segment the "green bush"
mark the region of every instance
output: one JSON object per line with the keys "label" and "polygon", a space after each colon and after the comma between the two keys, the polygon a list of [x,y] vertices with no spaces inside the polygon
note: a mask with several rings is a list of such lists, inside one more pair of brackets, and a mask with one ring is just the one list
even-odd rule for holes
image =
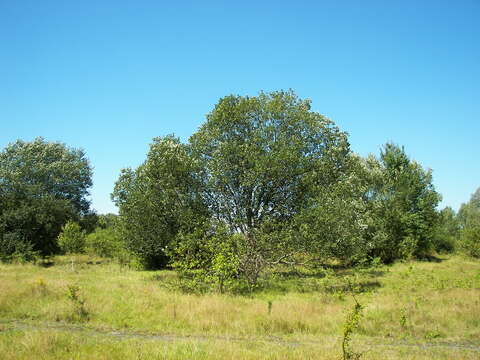
{"label": "green bush", "polygon": [[464,253],[470,256],[480,258],[480,187],[471,197],[469,202],[461,206],[458,214],[458,218],[461,228],[459,244]]}
{"label": "green bush", "polygon": [[451,236],[438,236],[435,240],[435,244],[434,244],[436,252],[441,253],[451,253],[455,251],[456,247],[456,238],[455,238]]}
{"label": "green bush", "polygon": [[85,247],[87,253],[101,257],[110,258],[117,258],[125,251],[124,246],[122,242],[115,229],[111,227],[105,228],[98,228],[93,232],[86,236]]}
{"label": "green bush", "polygon": [[81,253],[85,252],[85,239],[86,237],[84,232],[81,228],[79,224],[75,222],[69,221],[62,227],[62,231],[58,238],[58,244],[62,252],[67,253],[65,254]]}
{"label": "green bush", "polygon": [[461,246],[465,253],[466,253],[470,256],[477,258],[480,258],[480,224],[476,224],[466,228],[462,231],[461,238],[460,243],[461,241]]}
{"label": "green bush", "polygon": [[0,236],[0,261],[7,262],[23,262],[34,261],[38,256],[38,252],[34,250],[34,246],[30,242],[26,241],[22,235],[18,232],[9,232]]}
{"label": "green bush", "polygon": [[171,251],[171,255],[174,260],[171,265],[180,272],[182,281],[181,287],[186,289],[190,292],[201,292],[206,288],[213,288],[217,290],[221,293],[228,292],[237,292],[242,291],[245,286],[245,275],[242,270],[238,253],[237,246],[239,234],[229,234],[225,227],[212,225],[212,226],[197,227],[192,233],[186,234],[180,233],[177,237],[177,246]]}
{"label": "green bush", "polygon": [[436,227],[435,235],[433,241],[434,248],[436,252],[441,253],[452,253],[455,249],[457,240],[459,236],[460,228],[460,224],[454,211],[451,207],[447,207],[440,211],[439,214],[438,223]]}

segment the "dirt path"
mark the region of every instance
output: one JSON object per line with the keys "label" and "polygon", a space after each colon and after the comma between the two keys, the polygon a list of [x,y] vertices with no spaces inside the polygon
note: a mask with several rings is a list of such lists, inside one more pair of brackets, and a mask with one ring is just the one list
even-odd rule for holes
{"label": "dirt path", "polygon": [[[138,339],[169,342],[178,341],[205,341],[214,340],[230,342],[253,342],[276,343],[280,345],[295,347],[304,345],[321,344],[321,342],[311,341],[290,341],[280,338],[271,336],[267,337],[247,338],[238,337],[218,336],[184,335],[160,334],[152,334],[137,332],[115,331],[111,331],[92,328],[86,326],[64,323],[43,322],[33,323],[20,320],[0,320],[0,333],[17,330],[24,331],[52,330],[70,333],[81,333],[88,336],[97,336],[106,337],[119,340],[128,339]],[[477,352],[480,352],[480,346],[475,344],[447,342],[423,343],[411,343],[399,341],[388,343],[381,343],[380,341],[375,343],[364,343],[369,347],[411,347],[428,349],[429,348],[443,348],[469,350]],[[340,338],[331,336],[331,342],[338,341]]]}

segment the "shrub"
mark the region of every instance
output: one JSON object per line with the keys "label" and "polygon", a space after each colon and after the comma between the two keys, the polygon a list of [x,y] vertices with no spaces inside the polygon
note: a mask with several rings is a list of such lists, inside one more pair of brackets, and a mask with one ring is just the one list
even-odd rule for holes
{"label": "shrub", "polygon": [[357,352],[352,349],[352,336],[358,328],[360,321],[362,317],[362,311],[364,307],[360,304],[354,296],[355,303],[354,307],[350,313],[348,314],[344,324],[343,333],[342,346],[342,350],[343,360],[357,360],[361,358],[362,354]]}
{"label": "shrub", "polygon": [[456,238],[451,236],[443,235],[445,234],[439,234],[435,239],[435,244],[434,242],[435,250],[439,253],[451,253],[455,251],[456,245]]}
{"label": "shrub", "polygon": [[233,292],[243,291],[245,286],[245,275],[241,270],[241,266],[238,254],[237,246],[239,234],[230,235],[224,226],[211,224],[196,228],[192,233],[186,234],[181,233],[177,237],[177,245],[171,250],[171,255],[174,260],[171,265],[179,271],[184,283],[182,287],[186,284],[190,292],[203,291],[207,288],[215,288],[221,293],[228,291]]}
{"label": "shrub", "polygon": [[101,257],[112,258],[116,258],[120,252],[124,250],[124,247],[122,242],[114,228],[108,227],[110,228],[98,228],[93,232],[86,236],[85,244],[85,248],[87,253]]}
{"label": "shrub", "polygon": [[433,244],[436,251],[440,253],[452,253],[455,249],[457,240],[459,236],[460,228],[460,224],[455,213],[453,209],[447,207],[440,211]]}
{"label": "shrub", "polygon": [[88,321],[90,317],[90,314],[85,305],[85,299],[81,297],[79,292],[80,288],[75,285],[69,285],[67,295],[68,298],[71,302],[73,307],[73,311],[68,320],[81,322]]}
{"label": "shrub", "polygon": [[30,242],[26,241],[22,235],[18,232],[11,232],[3,234],[0,238],[0,260],[6,262],[23,262],[34,261],[38,256],[38,252],[34,250],[34,246]]}
{"label": "shrub", "polygon": [[85,234],[82,230],[79,224],[71,221],[69,221],[62,227],[62,231],[58,238],[58,244],[60,248],[63,252],[67,254],[78,253],[83,253],[85,250]]}
{"label": "shrub", "polygon": [[467,255],[475,257],[480,257],[480,187],[471,197],[469,202],[461,206],[458,214],[458,218],[461,229],[459,242],[461,248]]}
{"label": "shrub", "polygon": [[480,224],[476,224],[464,229],[461,236],[461,246],[465,253],[473,257],[480,258]]}

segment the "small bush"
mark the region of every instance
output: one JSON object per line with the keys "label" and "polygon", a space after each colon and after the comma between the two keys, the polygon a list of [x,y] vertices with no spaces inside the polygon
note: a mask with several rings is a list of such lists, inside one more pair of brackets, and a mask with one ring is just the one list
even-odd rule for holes
{"label": "small bush", "polygon": [[442,234],[436,237],[434,243],[435,251],[439,253],[450,253],[454,252],[456,245],[456,238],[452,236]]}
{"label": "small bush", "polygon": [[83,253],[85,250],[85,234],[82,230],[79,224],[69,221],[62,227],[62,231],[58,238],[58,244],[63,253],[69,254],[78,253]]}
{"label": "small bush", "polygon": [[18,232],[4,233],[2,237],[0,233],[0,261],[7,262],[18,262],[22,263],[24,262],[35,261],[39,255],[37,251],[34,250],[34,246],[30,242],[26,241],[24,237]]}
{"label": "small bush", "polygon": [[449,207],[447,207],[440,211],[436,228],[435,233],[433,239],[433,245],[436,252],[441,253],[452,253],[455,249],[460,230],[460,223],[458,218],[454,210]]}
{"label": "small bush", "polygon": [[111,258],[115,258],[123,249],[123,245],[120,239],[113,228],[97,228],[95,231],[86,236],[85,247],[87,253],[101,257]]}
{"label": "small bush", "polygon": [[32,293],[38,295],[42,296],[46,296],[49,292],[47,285],[44,279],[42,278],[38,278],[34,283],[32,289]]}
{"label": "small bush", "polygon": [[189,285],[186,288],[191,289],[197,287],[203,291],[207,288],[215,289],[221,293],[228,292],[244,292],[246,284],[245,280],[239,270],[240,265],[238,256],[236,254],[237,235],[231,235],[222,225],[217,227],[197,229],[193,232],[189,234],[179,234],[177,237],[177,242],[176,246],[171,253],[174,260],[172,266],[181,273],[181,281]]}
{"label": "small bush", "polygon": [[86,252],[90,255],[106,258],[115,259],[122,267],[126,266],[139,269],[143,267],[137,256],[127,249],[126,244],[121,237],[115,226],[102,227],[100,226],[93,232],[87,235],[85,245]]}
{"label": "small bush", "polygon": [[69,285],[68,288],[67,297],[71,302],[73,306],[73,312],[69,319],[72,321],[79,321],[81,322],[89,320],[90,314],[85,305],[85,299],[82,298],[79,293],[80,289],[78,286],[73,285]]}
{"label": "small bush", "polygon": [[359,303],[355,297],[353,296],[355,303],[354,307],[350,313],[348,314],[344,324],[343,332],[342,349],[343,360],[357,360],[361,358],[362,354],[357,352],[352,349],[351,340],[352,342],[352,336],[358,328],[362,315],[363,305]]}

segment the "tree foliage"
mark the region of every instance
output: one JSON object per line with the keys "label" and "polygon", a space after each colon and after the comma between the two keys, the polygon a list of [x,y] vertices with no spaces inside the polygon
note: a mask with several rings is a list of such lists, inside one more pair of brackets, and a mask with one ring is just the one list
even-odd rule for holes
{"label": "tree foliage", "polygon": [[471,197],[469,202],[461,205],[458,215],[458,219],[460,227],[460,247],[469,255],[475,257],[480,258],[480,187]]}
{"label": "tree foliage", "polygon": [[77,254],[85,252],[85,243],[86,235],[78,223],[72,221],[68,221],[62,228],[62,232],[58,235],[58,244],[62,252],[66,254]]}
{"label": "tree foliage", "polygon": [[195,162],[189,155],[189,149],[176,138],[172,136],[154,138],[145,162],[135,170],[125,168],[116,182],[112,198],[119,208],[119,223],[120,231],[127,244],[128,248],[140,258],[146,268],[160,268],[166,266],[169,260],[167,256],[167,249],[181,228],[191,228],[196,222],[200,222],[205,211],[196,188],[198,182],[194,175]]}
{"label": "tree foliage", "polygon": [[169,263],[186,275],[217,284],[220,289],[231,286],[230,281],[244,281],[254,288],[263,271],[271,266],[334,260],[349,264],[375,257],[387,262],[412,256],[424,256],[432,249],[438,215],[436,208],[440,197],[433,187],[431,173],[409,158],[403,149],[393,144],[386,144],[379,157],[361,158],[350,151],[347,136],[331,120],[311,110],[310,101],[300,99],[292,92],[280,91],[251,97],[229,96],[222,98],[208,115],[205,123],[184,143],[173,136],[155,138],[144,163],[136,169],[123,169],[112,196],[120,211],[119,221],[122,234],[130,249],[138,255],[146,267],[162,267]]}
{"label": "tree foliage", "polygon": [[433,186],[431,172],[409,158],[402,147],[388,142],[382,149],[379,158],[372,155],[363,158],[351,152],[347,136],[328,118],[311,110],[311,101],[300,99],[291,91],[279,91],[250,97],[231,95],[220,99],[198,130],[184,144],[174,135],[153,138],[145,162],[135,169],[122,169],[111,196],[119,210],[119,215],[99,215],[89,210],[88,190],[91,185],[92,170],[83,151],[38,138],[31,142],[18,141],[7,146],[0,154],[0,259],[27,258],[58,252],[83,252],[130,261],[132,254],[146,268],[175,267],[187,278],[218,288],[222,292],[246,285],[253,290],[266,269],[281,265],[335,262],[349,265],[375,258],[387,262],[410,257],[424,257],[432,251],[452,251],[457,244],[471,255],[480,257],[480,188],[456,215],[450,207],[438,212],[436,208],[441,198]]}
{"label": "tree foliage", "polygon": [[224,224],[213,221],[198,226],[190,232],[180,232],[176,238],[175,245],[171,248],[170,253],[173,260],[172,266],[179,270],[184,280],[188,279],[191,285],[189,290],[197,292],[200,289],[217,288],[219,292],[232,291],[243,291],[241,280],[238,246],[241,241],[241,234],[232,234]]}
{"label": "tree foliage", "polygon": [[305,206],[312,194],[312,184],[329,184],[335,181],[342,169],[349,150],[346,134],[341,132],[332,121],[317,113],[310,111],[310,101],[301,100],[291,92],[277,92],[269,94],[262,93],[257,97],[229,96],[221,99],[212,112],[207,115],[207,121],[190,139],[193,154],[201,164],[203,185],[205,193],[204,198],[213,215],[228,224],[232,231],[236,231],[247,235],[252,233],[266,223],[287,220]]}
{"label": "tree foliage", "polygon": [[54,253],[57,249],[56,240],[62,226],[70,219],[78,219],[83,215],[88,213],[89,205],[87,198],[89,188],[92,184],[91,178],[92,170],[83,151],[67,147],[66,144],[47,142],[40,137],[31,142],[18,141],[7,146],[0,154],[0,240],[3,244],[1,252],[6,253],[23,244],[27,244],[37,251],[44,255]]}
{"label": "tree foliage", "polygon": [[122,233],[130,249],[139,256],[147,267],[161,267],[169,263],[186,274],[215,283],[222,289],[229,286],[229,280],[242,280],[254,287],[263,271],[275,265],[337,260],[349,264],[375,257],[387,262],[412,256],[424,256],[432,249],[438,214],[436,210],[440,197],[433,187],[431,173],[409,158],[403,149],[393,144],[385,144],[379,158],[371,156],[365,159],[351,153],[346,135],[331,120],[311,110],[310,101],[300,99],[292,92],[281,91],[252,97],[230,96],[221,99],[207,117],[206,121],[185,145],[173,136],[154,139],[145,162],[135,170],[125,169],[116,183],[113,198],[119,207]]}
{"label": "tree foliage", "polygon": [[302,253],[310,255],[309,260],[318,261],[339,260],[345,264],[352,264],[365,258],[372,246],[367,240],[367,230],[371,217],[368,198],[370,173],[363,159],[356,155],[352,154],[348,158],[343,176],[333,183],[328,185],[321,184],[315,187],[314,195],[311,199],[308,206],[296,216],[295,223],[298,236],[300,240],[297,245],[297,251],[301,249]]}
{"label": "tree foliage", "polygon": [[202,182],[202,197],[212,216],[218,221],[225,223],[232,234],[242,234],[237,249],[240,271],[251,283],[255,283],[258,276],[265,266],[283,261],[294,254],[297,241],[291,227],[297,214],[307,206],[317,186],[327,186],[337,181],[342,175],[349,152],[349,146],[346,134],[340,131],[330,119],[310,110],[310,101],[300,99],[292,92],[261,93],[256,97],[228,96],[220,100],[199,130],[190,139],[192,155],[201,164],[199,177]]}
{"label": "tree foliage", "polygon": [[133,259],[129,251],[126,249],[124,241],[123,242],[119,231],[118,220],[118,216],[113,214],[102,214],[98,216],[98,225],[95,230],[87,235],[85,239],[85,249],[88,254],[106,258],[111,258],[115,259],[121,263],[125,264],[129,262]]}
{"label": "tree foliage", "polygon": [[438,214],[436,208],[441,196],[436,192],[432,183],[431,172],[423,169],[418,163],[409,159],[403,148],[387,142],[378,158],[371,155],[364,159],[354,155],[350,156],[344,175],[330,186],[317,186],[310,206],[299,216],[298,227],[300,234],[308,240],[304,251],[322,259],[337,259],[347,264],[351,264],[369,258],[380,258],[384,263],[413,256],[422,257],[430,253],[434,248]]}
{"label": "tree foliage", "polygon": [[113,196],[119,207],[126,238],[145,259],[151,255],[160,260],[157,265],[168,259],[162,259],[169,245],[180,243],[174,239],[180,233],[184,236],[203,224],[214,222],[225,225],[231,235],[236,235],[235,255],[238,262],[238,272],[253,284],[266,266],[286,260],[294,252],[298,237],[293,234],[292,224],[296,215],[307,207],[317,187],[332,185],[344,174],[349,153],[347,137],[332,121],[310,110],[310,101],[299,99],[293,92],[276,92],[255,97],[229,96],[221,99],[202,126],[190,139],[187,145],[172,137],[157,138],[151,146],[146,162],[135,170],[125,170],[119,178]]}
{"label": "tree foliage", "polygon": [[432,181],[431,170],[425,170],[416,162],[409,159],[403,148],[391,143],[387,143],[382,150],[379,160],[371,157],[367,160],[371,174],[369,195],[370,219],[367,236],[373,247],[370,251],[372,256],[379,257],[387,263],[399,258],[407,258],[413,256],[422,257],[426,255],[432,250],[436,223],[438,214],[436,208],[442,197],[435,191]]}
{"label": "tree foliage", "polygon": [[460,224],[457,215],[453,209],[449,207],[446,207],[439,212],[438,221],[436,228],[434,243],[435,250],[438,252],[450,252],[454,251],[457,246],[458,238],[460,234]]}

